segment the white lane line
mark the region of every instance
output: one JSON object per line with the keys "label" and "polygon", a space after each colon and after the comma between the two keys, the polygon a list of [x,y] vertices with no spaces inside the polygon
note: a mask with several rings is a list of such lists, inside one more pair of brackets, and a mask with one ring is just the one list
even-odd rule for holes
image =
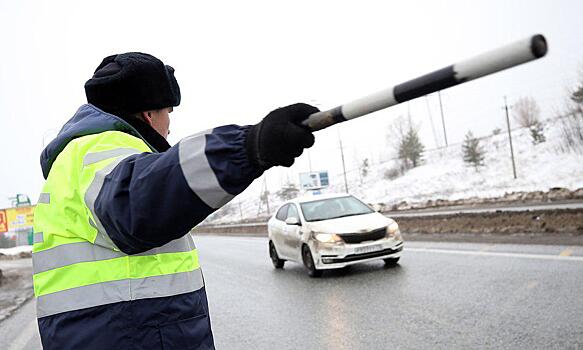
{"label": "white lane line", "polygon": [[9,346],[8,350],[24,350],[27,344],[34,336],[36,331],[38,333],[37,322],[36,318],[33,318],[33,320],[25,326],[25,328],[20,331],[20,333]]}
{"label": "white lane line", "polygon": [[505,257],[519,258],[532,259],[553,260],[566,261],[576,261],[583,262],[583,256],[563,256],[557,255],[535,254],[511,253],[496,252],[478,251],[463,251],[459,250],[437,249],[415,248],[404,248],[404,251],[419,252],[437,253],[448,254],[469,255],[482,256]]}
{"label": "white lane line", "polygon": [[480,249],[480,251],[488,251],[496,248],[496,245],[487,245]]}

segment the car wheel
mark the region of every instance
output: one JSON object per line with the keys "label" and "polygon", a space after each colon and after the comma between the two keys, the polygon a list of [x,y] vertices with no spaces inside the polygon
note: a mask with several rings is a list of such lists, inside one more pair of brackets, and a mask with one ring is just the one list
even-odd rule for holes
{"label": "car wheel", "polygon": [[322,274],[322,270],[320,270],[316,269],[314,261],[310,250],[308,246],[304,245],[302,248],[302,256],[304,265],[307,269],[308,271],[308,275],[311,277],[320,277]]}
{"label": "car wheel", "polygon": [[398,258],[389,258],[383,259],[385,264],[385,266],[393,266],[397,265],[400,258],[401,257],[396,257]]}
{"label": "car wheel", "polygon": [[272,241],[269,241],[269,252],[271,260],[273,264],[274,268],[279,269],[283,268],[285,261],[285,260],[280,259],[278,255],[274,245]]}

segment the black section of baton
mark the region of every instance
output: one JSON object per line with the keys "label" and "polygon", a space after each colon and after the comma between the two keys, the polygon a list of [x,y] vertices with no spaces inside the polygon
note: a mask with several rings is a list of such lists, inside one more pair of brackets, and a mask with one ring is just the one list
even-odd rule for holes
{"label": "black section of baton", "polygon": [[334,123],[338,123],[343,122],[347,120],[343,114],[342,111],[342,106],[338,106],[330,110],[330,115],[334,121]]}
{"label": "black section of baton", "polygon": [[547,52],[548,48],[546,40],[544,36],[540,34],[533,36],[531,40],[531,51],[536,58],[539,58],[545,56]]}
{"label": "black section of baton", "polygon": [[442,90],[461,83],[465,81],[465,79],[456,80],[455,75],[454,66],[452,65],[433,72],[395,86],[394,89],[394,96],[397,102],[401,103],[412,99],[426,95],[430,93]]}

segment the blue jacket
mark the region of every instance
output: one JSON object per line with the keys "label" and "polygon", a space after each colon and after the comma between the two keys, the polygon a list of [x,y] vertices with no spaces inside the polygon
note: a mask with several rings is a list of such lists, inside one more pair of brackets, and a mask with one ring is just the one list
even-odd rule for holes
{"label": "blue jacket", "polygon": [[[245,149],[245,141],[249,126],[226,125],[187,138],[170,148],[155,131],[135,121],[131,123],[88,104],[80,107],[76,114],[65,124],[58,135],[41,154],[41,166],[46,179],[54,161],[69,142],[78,137],[114,130],[123,132],[142,139],[152,148],[152,153],[134,154],[121,161],[106,177],[95,203],[95,212],[113,243],[125,254],[137,254],[165,244],[189,233],[191,229],[231,198],[241,192],[263,172],[248,162]],[[37,320],[44,349],[214,349],[205,287],[193,292],[165,297],[142,299],[114,303],[42,317]],[[180,157],[185,158],[184,151],[203,154],[214,176],[210,183],[199,183],[181,167]],[[215,192],[222,194],[221,200],[216,200]]]}

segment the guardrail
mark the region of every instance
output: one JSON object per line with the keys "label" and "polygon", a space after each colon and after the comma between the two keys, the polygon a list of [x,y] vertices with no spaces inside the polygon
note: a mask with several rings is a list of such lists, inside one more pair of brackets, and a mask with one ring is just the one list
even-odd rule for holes
{"label": "guardrail", "polygon": [[267,222],[259,222],[257,223],[250,223],[230,224],[208,225],[200,225],[194,228],[191,232],[195,234],[197,233],[206,234],[229,234],[238,235],[261,236],[267,236]]}

